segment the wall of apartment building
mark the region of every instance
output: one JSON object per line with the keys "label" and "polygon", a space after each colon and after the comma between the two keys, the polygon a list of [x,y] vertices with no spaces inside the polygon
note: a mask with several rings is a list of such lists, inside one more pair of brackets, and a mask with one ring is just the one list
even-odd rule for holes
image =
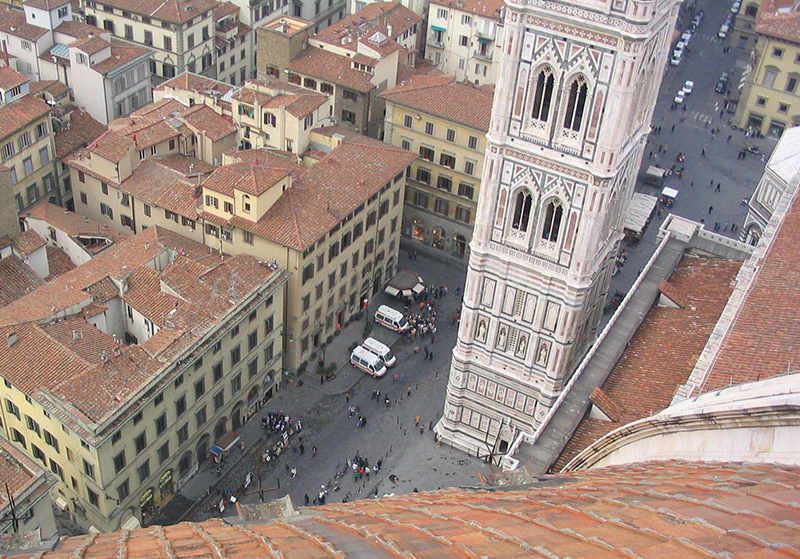
{"label": "wall of apartment building", "polygon": [[257,35],[256,42],[257,73],[258,79],[263,80],[270,77],[264,70],[269,66],[277,68],[280,79],[285,79],[285,71],[287,64],[307,46],[308,39],[314,32],[314,25],[310,25],[290,35],[277,30],[261,27],[256,30]]}
{"label": "wall of apartment building", "polygon": [[24,5],[24,9],[26,16],[26,20],[32,24],[52,30],[56,28],[62,22],[72,20],[72,12],[70,4],[65,4],[59,9],[52,9],[52,11],[28,5]]}
{"label": "wall of apartment building", "polygon": [[[755,50],[756,63],[740,98],[735,118],[741,128],[751,128],[755,133],[777,138],[788,128],[800,124],[800,61],[800,42],[792,42],[760,35]],[[736,83],[729,83],[729,90],[735,91]]]}
{"label": "wall of apartment building", "polygon": [[234,38],[236,46],[232,49],[229,43],[220,54],[218,50],[217,63],[217,79],[235,85],[244,85],[245,81],[251,78],[253,69],[252,60],[253,47],[252,43],[253,31]]}
{"label": "wall of apartment building", "polygon": [[[84,528],[93,526],[102,532],[116,530],[132,514],[141,520],[140,499],[147,490],[152,490],[154,507],[162,506],[192,473],[195,465],[206,460],[211,446],[223,434],[238,427],[260,403],[265,394],[279,389],[281,382],[281,332],[283,325],[283,285],[271,280],[264,290],[241,312],[220,327],[219,331],[184,363],[174,365],[166,375],[171,381],[149,395],[141,406],[101,433],[97,444],[89,444],[43,409],[39,403],[7,384],[0,388],[3,399],[3,424],[6,436],[13,440],[12,428],[26,438],[25,451],[33,455],[31,444],[36,444],[45,458],[32,456],[57,474],[63,482],[58,484],[55,491],[68,505],[74,520]],[[26,416],[35,420],[40,428],[40,435],[28,427]],[[5,400],[10,400],[19,410],[19,418],[10,412]],[[55,445],[45,443],[45,430],[56,438]],[[159,485],[167,472],[171,472],[172,484]],[[137,440],[144,432],[145,446],[137,450]],[[217,410],[215,398],[222,391],[223,404]],[[164,430],[160,432],[157,420],[165,414]],[[158,451],[167,444],[168,454],[163,460]],[[256,345],[251,348],[249,336],[256,331]],[[239,359],[233,362],[235,346],[239,346]],[[97,496],[96,505],[91,501],[89,490]],[[218,365],[221,374],[214,374]]]}
{"label": "wall of apartment building", "polygon": [[[484,157],[486,131],[474,128],[387,101],[386,124],[386,142],[421,155],[412,165],[405,196],[405,210],[403,214],[403,234],[458,256],[464,256],[472,235]],[[454,157],[454,169],[441,160],[442,154]],[[423,158],[431,156],[420,149],[424,147],[433,151],[433,162]],[[450,181],[449,191],[446,182],[439,183],[439,176]],[[429,124],[433,124],[433,134],[427,134]],[[425,181],[425,171],[429,179]]]}
{"label": "wall of apartment building", "polygon": [[[244,131],[240,127],[240,141],[250,141],[251,148],[270,147],[301,154],[309,144],[311,132],[316,128],[332,123],[333,108],[329,100],[308,115],[312,118],[310,123],[306,124],[306,117],[297,117],[289,113],[284,106],[273,109],[262,109],[258,121],[242,115],[248,124],[253,124],[250,133],[250,138],[245,138],[241,135]],[[275,127],[264,123],[264,113],[269,113],[275,116]],[[234,110],[236,113],[238,102],[234,100]]]}
{"label": "wall of apartment building", "polygon": [[38,81],[42,79],[39,68],[39,56],[49,49],[52,44],[51,36],[47,33],[34,40],[29,40],[12,34],[0,32],[0,41],[4,41],[9,54],[16,57],[16,70],[26,76],[32,81]]}
{"label": "wall of apartment building", "polygon": [[[14,144],[14,155],[1,161],[0,164],[10,168],[10,180],[15,201],[14,207],[17,211],[21,211],[39,199],[48,195],[56,185],[56,170],[54,162],[55,151],[54,138],[51,128],[49,114],[45,114],[40,118],[32,121],[26,126],[1,139],[0,146],[5,147],[9,142]],[[20,137],[27,134],[31,142],[20,151]],[[28,169],[25,162],[30,159]],[[42,131],[47,132],[41,137]],[[40,131],[37,138],[37,129]]]}
{"label": "wall of apartment building", "polygon": [[194,241],[202,243],[203,239],[202,223],[198,219],[197,214],[188,216],[178,214],[164,209],[164,208],[148,204],[139,199],[135,198],[132,201],[136,229],[138,233],[149,227],[156,225],[171,230],[175,231],[188,238]]}
{"label": "wall of apartment building", "polygon": [[13,238],[19,234],[20,230],[18,216],[16,209],[17,205],[12,196],[11,177],[10,169],[0,163],[0,238],[4,237]]}
{"label": "wall of apartment building", "polygon": [[[196,63],[195,70],[190,70],[209,77],[216,77],[216,50],[214,42],[215,28],[213,16],[207,17],[196,17],[190,22],[182,25],[180,30],[177,34],[177,45],[174,49],[178,75],[190,68],[193,61]],[[203,55],[211,55],[210,64],[203,69]],[[190,47],[190,37],[193,38],[194,45]],[[204,28],[207,35],[203,36]]]}
{"label": "wall of apartment building", "polygon": [[[105,92],[106,113],[110,119],[120,118],[149,103],[152,98],[152,92],[149,57],[134,60],[103,77],[103,85]],[[76,101],[81,103],[76,96]]]}

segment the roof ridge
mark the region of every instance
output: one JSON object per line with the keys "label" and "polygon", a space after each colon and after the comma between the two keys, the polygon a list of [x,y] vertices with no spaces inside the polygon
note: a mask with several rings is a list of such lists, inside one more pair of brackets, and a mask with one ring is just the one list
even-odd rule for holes
{"label": "roof ridge", "polygon": [[297,244],[305,250],[305,246],[302,239],[298,220],[293,199],[293,197],[290,193],[291,189],[283,194],[289,194],[287,197],[291,212],[292,220],[293,227]]}

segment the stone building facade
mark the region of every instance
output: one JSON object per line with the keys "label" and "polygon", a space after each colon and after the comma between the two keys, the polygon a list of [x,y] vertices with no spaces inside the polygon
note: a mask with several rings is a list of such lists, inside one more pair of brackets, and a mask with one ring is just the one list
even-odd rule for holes
{"label": "stone building facade", "polygon": [[555,400],[595,336],[622,234],[622,222],[634,187],[678,9],[677,1],[641,4],[608,0],[587,6],[584,1],[507,2],[501,59],[485,158],[458,340],[453,356],[443,415],[436,428],[437,435],[454,446],[478,454],[503,453],[516,430],[534,431]]}

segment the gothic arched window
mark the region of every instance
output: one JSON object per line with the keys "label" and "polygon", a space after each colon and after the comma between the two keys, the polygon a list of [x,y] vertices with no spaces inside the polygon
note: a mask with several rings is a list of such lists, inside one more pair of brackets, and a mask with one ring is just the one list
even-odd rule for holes
{"label": "gothic arched window", "polygon": [[563,215],[563,208],[560,201],[555,200],[549,202],[546,207],[544,225],[542,232],[542,238],[557,243]]}
{"label": "gothic arched window", "polygon": [[515,201],[515,206],[512,223],[512,228],[519,231],[527,231],[529,222],[532,202],[532,198],[530,194],[521,190],[517,195]]}
{"label": "gothic arched window", "polygon": [[549,117],[550,108],[554,86],[554,76],[551,67],[545,67],[539,74],[536,81],[536,88],[533,103],[532,118],[546,122]]}
{"label": "gothic arched window", "polygon": [[572,83],[569,88],[569,93],[567,106],[564,118],[564,127],[573,131],[580,132],[581,126],[588,95],[588,87],[586,80],[583,76],[578,76]]}

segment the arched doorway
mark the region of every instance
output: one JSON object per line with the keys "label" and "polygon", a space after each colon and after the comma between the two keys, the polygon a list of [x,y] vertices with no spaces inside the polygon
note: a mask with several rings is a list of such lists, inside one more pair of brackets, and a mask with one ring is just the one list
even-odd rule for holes
{"label": "arched doorway", "polygon": [[373,282],[372,294],[375,295],[382,289],[382,279],[383,275],[382,271],[379,267],[375,272]]}
{"label": "arched doorway", "polygon": [[454,238],[453,252],[460,257],[464,256],[466,248],[466,240],[464,236],[457,234]]}
{"label": "arched doorway", "polygon": [[145,490],[140,499],[140,508],[141,522],[142,526],[146,526],[152,520],[156,510],[155,507],[155,503],[154,492],[152,488],[149,488]]}
{"label": "arched doorway", "polygon": [[413,220],[411,234],[412,238],[418,241],[423,242],[425,241],[425,228],[424,221],[418,218]]}
{"label": "arched doorway", "polygon": [[431,246],[440,250],[444,249],[445,237],[446,235],[444,229],[438,226],[434,226],[432,231],[431,242]]}
{"label": "arched doorway", "polygon": [[231,430],[236,431],[242,424],[242,410],[244,403],[240,399],[235,405],[231,413],[231,417],[232,425]]}
{"label": "arched doorway", "polygon": [[181,458],[178,465],[179,471],[179,475],[182,477],[191,469],[192,465],[192,451],[186,451]]}
{"label": "arched doorway", "polygon": [[215,427],[214,432],[215,439],[221,438],[227,431],[227,417],[222,417],[217,423]]}
{"label": "arched doorway", "polygon": [[196,448],[197,460],[198,464],[202,464],[209,456],[210,440],[209,434],[205,434],[200,437]]}

